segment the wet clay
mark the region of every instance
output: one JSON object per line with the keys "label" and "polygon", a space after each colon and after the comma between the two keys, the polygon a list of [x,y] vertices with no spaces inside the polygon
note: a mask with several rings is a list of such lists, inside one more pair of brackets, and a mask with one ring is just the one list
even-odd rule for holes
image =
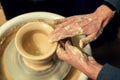
{"label": "wet clay", "polygon": [[37,30],[32,30],[34,31],[30,31],[28,32],[23,36],[22,45],[26,52],[30,54],[35,56],[46,55],[48,52],[49,54],[49,50],[50,51],[52,46],[54,45],[52,44],[51,43],[48,38],[48,35],[41,31]]}

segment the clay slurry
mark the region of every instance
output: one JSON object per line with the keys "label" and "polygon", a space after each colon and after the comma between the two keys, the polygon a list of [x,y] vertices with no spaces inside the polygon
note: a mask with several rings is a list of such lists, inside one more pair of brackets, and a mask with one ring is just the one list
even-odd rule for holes
{"label": "clay slurry", "polygon": [[25,33],[22,39],[24,39],[22,41],[22,45],[26,52],[27,52],[32,55],[37,56],[44,55],[48,53],[49,53],[50,49],[51,49],[52,45],[48,38],[48,35],[42,32],[43,31],[36,30],[32,30],[34,31],[30,31],[26,33]]}

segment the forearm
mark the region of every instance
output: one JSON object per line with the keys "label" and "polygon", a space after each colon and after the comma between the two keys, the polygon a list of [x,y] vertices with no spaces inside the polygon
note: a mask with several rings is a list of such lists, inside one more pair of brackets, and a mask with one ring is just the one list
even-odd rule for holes
{"label": "forearm", "polygon": [[103,66],[101,64],[97,63],[93,64],[90,64],[88,67],[89,69],[87,73],[87,74],[91,79],[96,80],[98,76],[98,75],[100,72]]}
{"label": "forearm", "polygon": [[120,69],[116,67],[112,66],[108,64],[106,64],[103,66],[98,63],[94,63],[94,64],[91,63],[86,70],[86,74],[85,72],[86,75],[94,80],[120,80]]}
{"label": "forearm", "polygon": [[84,66],[82,70],[81,68],[81,64],[78,69],[88,76],[90,78],[94,80],[96,80],[98,76],[98,75],[100,72],[103,66],[95,61],[93,57],[91,56],[89,56],[85,64],[83,64]]}

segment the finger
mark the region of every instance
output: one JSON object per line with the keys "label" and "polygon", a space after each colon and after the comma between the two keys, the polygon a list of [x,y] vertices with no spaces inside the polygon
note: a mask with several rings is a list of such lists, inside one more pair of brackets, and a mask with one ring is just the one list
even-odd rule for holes
{"label": "finger", "polygon": [[72,56],[73,55],[79,55],[77,56],[81,55],[79,56],[84,57],[83,53],[76,47],[72,46],[67,42],[66,41],[65,48],[66,52],[70,55]]}
{"label": "finger", "polygon": [[54,24],[57,25],[67,21],[68,20],[72,19],[73,18],[75,17],[73,16],[70,17],[59,19],[54,20]]}
{"label": "finger", "polygon": [[63,39],[62,41],[59,41],[60,46],[64,49],[65,48],[65,44]]}
{"label": "finger", "polygon": [[67,60],[68,59],[68,55],[66,53],[63,48],[59,47],[58,46],[57,52],[56,50],[57,54],[57,57],[58,55],[59,59],[63,60]]}
{"label": "finger", "polygon": [[64,61],[67,61],[69,57],[68,56],[67,54],[57,53],[58,58]]}
{"label": "finger", "polygon": [[58,49],[57,47],[56,53],[65,53],[65,49],[64,51],[63,46],[60,45],[62,44],[58,44]]}
{"label": "finger", "polygon": [[55,28],[65,28],[65,27],[70,25],[71,23],[75,22],[76,18],[75,17],[71,17],[69,18],[64,19],[66,20],[62,20],[64,21],[60,23],[55,25]]}
{"label": "finger", "polygon": [[95,63],[96,63],[95,59],[91,56],[88,56],[88,59],[90,64]]}
{"label": "finger", "polygon": [[52,20],[46,20],[45,22],[53,27],[54,27],[54,21]]}
{"label": "finger", "polygon": [[77,23],[73,22],[69,24],[70,25],[60,29],[58,27],[59,31],[57,31],[57,30],[51,33],[50,35],[50,39],[54,42],[55,41],[60,41],[58,40],[63,39],[69,37],[74,37],[72,36],[83,34],[83,29],[81,29],[81,28]]}
{"label": "finger", "polygon": [[95,60],[92,56],[88,56],[88,59],[91,61],[95,61]]}
{"label": "finger", "polygon": [[74,19],[72,18],[60,24],[56,25],[55,26],[56,29],[51,33],[54,34],[58,33],[63,30],[69,28],[70,25],[72,25],[70,24],[74,22]]}
{"label": "finger", "polygon": [[65,36],[62,34],[65,34],[65,30],[62,28],[58,27],[58,28],[49,34],[49,37],[52,42],[58,41],[59,40]]}
{"label": "finger", "polygon": [[66,36],[63,30],[63,32],[59,31],[61,32],[55,34],[51,34],[49,35],[51,42],[55,42],[65,38]]}
{"label": "finger", "polygon": [[58,19],[54,20],[53,24],[54,22],[54,25],[60,24],[66,21],[68,19],[66,18],[61,18],[63,19]]}
{"label": "finger", "polygon": [[91,42],[97,38],[96,35],[96,33],[93,33],[93,34],[86,36],[88,37],[82,38],[79,42],[79,44],[80,48],[84,48],[87,44]]}
{"label": "finger", "polygon": [[65,38],[70,37],[73,35],[72,33],[63,28],[59,31],[50,33],[49,36],[50,40],[53,42],[58,41]]}
{"label": "finger", "polygon": [[67,53],[71,55],[72,54],[76,55],[77,54],[73,51],[73,47],[67,42],[65,44],[65,49]]}

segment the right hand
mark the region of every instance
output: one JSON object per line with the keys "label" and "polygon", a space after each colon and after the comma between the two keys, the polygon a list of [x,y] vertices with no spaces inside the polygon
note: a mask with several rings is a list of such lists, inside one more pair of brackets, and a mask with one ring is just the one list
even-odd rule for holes
{"label": "right hand", "polygon": [[99,73],[102,68],[102,65],[101,65],[95,61],[95,59],[91,56],[89,56],[83,53],[76,47],[71,45],[67,42],[66,42],[64,46],[63,48],[63,46],[58,48],[57,50],[57,54],[59,58],[60,59],[70,64],[85,74],[91,78],[95,80],[96,80],[97,77]]}

